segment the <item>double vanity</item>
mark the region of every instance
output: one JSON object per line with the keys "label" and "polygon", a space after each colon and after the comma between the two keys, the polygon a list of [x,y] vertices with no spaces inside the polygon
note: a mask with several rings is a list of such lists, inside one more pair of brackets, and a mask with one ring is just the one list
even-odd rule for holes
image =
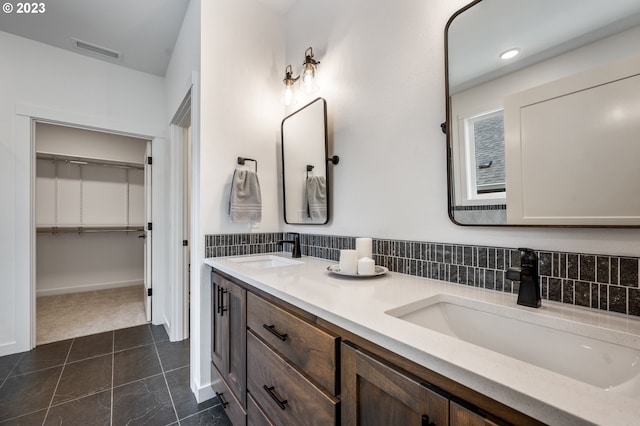
{"label": "double vanity", "polygon": [[[234,425],[340,424],[345,425],[501,425],[505,424],[600,425],[636,425],[640,423],[640,320],[598,309],[638,314],[637,261],[628,262],[598,255],[546,255],[547,263],[545,283],[548,297],[572,303],[575,291],[575,303],[592,309],[541,300],[539,269],[533,250],[522,249],[520,270],[502,259],[487,270],[488,288],[497,288],[496,274],[517,281],[520,295],[474,287],[474,252],[487,268],[487,249],[460,249],[454,254],[441,244],[436,265],[459,259],[448,279],[463,285],[391,272],[362,278],[341,275],[330,261],[311,257],[292,258],[279,253],[205,259],[212,270],[212,386]],[[541,226],[640,227],[640,201],[627,195],[637,193],[638,124],[625,112],[637,110],[640,55],[627,47],[640,45],[640,8],[637,2],[585,2],[474,0],[453,15],[445,28],[446,120],[440,127],[446,133],[449,215],[455,224],[478,226]],[[330,156],[326,100],[319,98],[282,120],[282,155],[284,220],[285,224],[329,224],[331,182],[328,164],[338,164],[338,156]],[[313,181],[326,183],[322,204],[304,189]],[[294,239],[294,254],[299,255],[299,240]],[[324,214],[311,214],[317,203]],[[318,244],[321,250],[342,245]]]}
{"label": "double vanity", "polygon": [[640,411],[640,320],[545,301],[540,309],[518,306],[514,295],[391,272],[378,277],[361,279],[334,275],[326,269],[333,263],[313,257],[293,259],[285,254],[210,258],[205,261],[212,269],[213,319],[212,384],[234,424],[299,424],[353,424],[489,425],[494,424],[636,424]]}

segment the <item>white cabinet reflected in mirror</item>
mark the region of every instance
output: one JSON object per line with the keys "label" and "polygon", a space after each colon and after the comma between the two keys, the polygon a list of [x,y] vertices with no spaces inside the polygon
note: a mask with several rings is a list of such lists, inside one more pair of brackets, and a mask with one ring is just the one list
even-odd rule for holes
{"label": "white cabinet reflected in mirror", "polygon": [[285,118],[282,122],[281,134],[282,140],[283,195],[284,205],[284,218],[286,224],[299,224],[320,225],[328,223],[330,208],[328,162],[337,163],[339,158],[335,156],[328,160],[328,144],[326,102],[323,98],[318,98]]}
{"label": "white cabinet reflected in mirror", "polygon": [[[636,0],[521,0],[477,0],[454,14],[446,27],[447,125],[449,180],[449,214],[454,223],[465,225],[640,226],[640,146],[637,142],[640,131],[640,3]],[[501,54],[513,49],[517,54],[507,59],[501,58]]]}

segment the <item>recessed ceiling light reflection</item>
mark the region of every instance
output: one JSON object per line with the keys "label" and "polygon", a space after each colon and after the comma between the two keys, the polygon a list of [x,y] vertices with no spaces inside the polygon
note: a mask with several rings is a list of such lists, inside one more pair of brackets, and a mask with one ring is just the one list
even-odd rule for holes
{"label": "recessed ceiling light reflection", "polygon": [[499,56],[500,58],[504,60],[510,59],[516,56],[520,53],[520,49],[518,48],[513,48],[502,52]]}

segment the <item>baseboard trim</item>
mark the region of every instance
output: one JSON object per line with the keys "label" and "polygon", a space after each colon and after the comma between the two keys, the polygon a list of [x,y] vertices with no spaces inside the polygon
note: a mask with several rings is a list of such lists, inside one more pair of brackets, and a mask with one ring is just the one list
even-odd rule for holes
{"label": "baseboard trim", "polygon": [[169,340],[173,342],[174,341],[172,334],[172,329],[171,324],[166,315],[164,315],[162,316],[163,320],[163,325],[168,336],[169,336]]}
{"label": "baseboard trim", "polygon": [[192,383],[192,391],[198,403],[201,403],[205,401],[213,398],[216,396],[214,391],[210,382],[204,385],[198,386],[197,383]]}
{"label": "baseboard trim", "polygon": [[13,342],[1,343],[0,346],[0,357],[3,356],[12,354],[20,352],[22,352],[17,346],[17,342],[15,341],[11,341]]}
{"label": "baseboard trim", "polygon": [[51,289],[36,290],[36,297],[50,296],[74,293],[94,291],[127,287],[142,285],[144,284],[144,280],[134,280],[130,281],[126,281],[106,283],[91,284],[71,287],[63,287]]}

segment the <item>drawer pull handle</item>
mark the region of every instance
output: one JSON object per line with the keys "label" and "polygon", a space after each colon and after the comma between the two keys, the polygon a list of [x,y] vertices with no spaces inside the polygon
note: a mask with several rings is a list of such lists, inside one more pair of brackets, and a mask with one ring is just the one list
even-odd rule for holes
{"label": "drawer pull handle", "polygon": [[224,401],[223,397],[221,396],[224,394],[217,392],[216,391],[216,396],[220,402],[224,409],[225,408],[229,405],[229,402]]}
{"label": "drawer pull handle", "polygon": [[225,290],[220,286],[218,286],[218,304],[217,309],[218,315],[219,313],[221,317],[224,316],[224,312],[228,310],[228,308],[224,307],[224,294],[228,292],[229,291]]}
{"label": "drawer pull handle", "polygon": [[275,387],[268,387],[265,385],[263,385],[263,388],[282,410],[285,410],[285,404],[287,404],[287,400],[282,401],[277,397],[273,391]]}
{"label": "drawer pull handle", "polygon": [[217,285],[216,291],[217,293],[217,304],[216,308],[217,310],[217,314],[220,314],[221,308],[221,293],[222,287],[221,289],[220,285]]}
{"label": "drawer pull handle", "polygon": [[264,328],[274,335],[279,339],[282,341],[285,341],[288,335],[287,333],[283,334],[278,333],[275,329],[275,327],[276,326],[272,325],[263,324],[263,328]]}
{"label": "drawer pull handle", "polygon": [[421,421],[422,426],[436,426],[434,422],[431,422],[429,416],[427,415],[422,415],[422,423]]}

